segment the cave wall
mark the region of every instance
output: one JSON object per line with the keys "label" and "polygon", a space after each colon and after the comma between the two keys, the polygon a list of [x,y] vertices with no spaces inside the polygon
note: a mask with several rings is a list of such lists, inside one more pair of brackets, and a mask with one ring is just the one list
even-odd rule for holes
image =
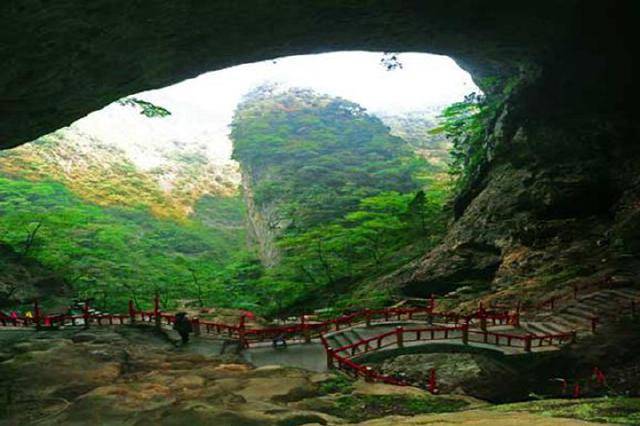
{"label": "cave wall", "polygon": [[[567,54],[594,57],[607,56],[619,42],[607,42],[612,38],[624,39],[618,20],[631,18],[632,1],[596,2],[573,0],[547,0],[534,2],[451,0],[196,0],[184,1],[162,0],[7,0],[0,3],[0,113],[0,147],[11,147],[60,128],[121,97],[144,90],[166,86],[211,70],[282,56],[340,50],[417,51],[451,55],[477,78],[514,73],[525,63],[544,63]],[[584,81],[602,78],[607,71],[593,68],[594,76],[566,80],[578,91],[584,90]],[[549,68],[548,78],[564,88],[566,84]],[[610,80],[619,80],[612,74]]]}
{"label": "cave wall", "polygon": [[[573,283],[640,282],[640,147],[637,143],[640,128],[634,116],[631,96],[608,92],[610,80],[592,81],[591,86],[568,97],[554,79],[550,81],[537,66],[520,74],[487,137],[491,146],[489,163],[468,189],[455,200],[455,218],[443,243],[434,250],[405,268],[383,279],[391,282],[408,295],[425,297],[433,293],[445,294],[457,290],[461,298],[472,288],[489,291],[494,299],[513,302],[512,296],[534,300]],[[590,58],[579,66],[574,63],[566,70],[575,70],[574,78],[581,78],[580,71],[595,65]],[[610,67],[623,66],[628,58],[624,57],[617,63],[611,60]],[[560,62],[548,64],[549,68],[563,66]]]}

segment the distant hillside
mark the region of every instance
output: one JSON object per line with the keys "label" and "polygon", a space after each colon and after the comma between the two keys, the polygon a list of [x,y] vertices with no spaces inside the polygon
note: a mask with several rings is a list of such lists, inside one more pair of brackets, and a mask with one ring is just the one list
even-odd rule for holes
{"label": "distant hillside", "polygon": [[195,203],[205,195],[231,196],[237,193],[240,177],[237,166],[230,162],[222,164],[209,157],[205,147],[176,141],[170,146],[161,148],[139,144],[123,148],[95,138],[71,126],[9,151],[0,151],[0,174],[31,180],[54,180],[62,183],[82,199],[104,206],[125,206],[129,207],[146,206],[156,217],[184,218],[193,212]]}
{"label": "distant hillside", "polygon": [[268,86],[251,92],[237,108],[232,125],[234,156],[241,164],[243,187],[248,211],[250,236],[259,249],[262,262],[268,269],[255,285],[262,290],[263,298],[281,308],[328,304],[349,294],[358,282],[406,260],[429,245],[441,232],[440,216],[444,190],[429,183],[433,180],[432,166],[415,153],[415,149],[400,137],[394,136],[378,117],[368,114],[360,104],[298,88],[282,92]]}
{"label": "distant hillside", "polygon": [[[244,204],[239,186],[240,176],[237,166],[231,160],[212,157],[207,146],[186,142],[175,142],[167,146],[136,144],[121,146],[93,137],[71,126],[15,149],[0,152],[0,244],[17,253],[22,253],[25,242],[29,240],[29,265],[43,265],[33,269],[29,282],[41,282],[52,274],[72,285],[76,293],[93,299],[106,309],[124,309],[129,298],[148,305],[154,292],[159,291],[165,304],[169,305],[179,299],[201,299],[218,304],[230,304],[237,301],[233,291],[226,291],[227,281],[252,258],[246,247]],[[13,266],[15,279],[7,275],[0,286],[10,288],[10,283],[30,272]],[[13,302],[28,301],[35,290],[22,290],[10,294]],[[5,260],[16,264],[9,255]],[[40,271],[48,271],[45,277]]]}
{"label": "distant hillside", "polygon": [[[241,164],[245,193],[249,198],[250,215],[253,225],[257,239],[272,239],[287,232],[300,232],[336,219],[356,210],[362,199],[386,191],[410,192],[418,189],[419,185],[412,176],[421,165],[405,141],[389,134],[387,129],[379,119],[366,113],[359,105],[342,99],[318,94],[308,90],[293,89],[283,93],[273,93],[263,88],[251,93],[237,109],[233,123],[234,156]],[[265,253],[266,264],[273,265],[273,253]],[[259,241],[261,246],[273,246],[273,241]]]}
{"label": "distant hillside", "polygon": [[438,171],[445,172],[449,161],[449,153],[451,146],[445,137],[443,133],[433,134],[430,131],[438,126],[439,117],[442,107],[434,107],[426,110],[412,112],[400,115],[382,114],[376,114],[391,130],[391,134],[398,136],[410,144],[415,151],[426,159],[432,166],[436,167]]}
{"label": "distant hillside", "polygon": [[[158,291],[165,306],[178,306],[182,302],[251,309],[266,314],[314,306],[326,306],[349,298],[358,284],[398,267],[433,246],[444,230],[443,205],[447,195],[441,164],[435,160],[442,145],[427,132],[432,123],[425,114],[387,118],[394,129],[353,102],[296,88],[281,93],[264,86],[247,95],[237,108],[232,125],[233,161],[215,140],[146,140],[139,134],[129,142],[125,132],[115,139],[87,134],[91,126],[72,125],[11,151],[0,151],[0,244],[38,267],[30,281],[41,282],[40,274],[53,274],[80,296],[93,299],[98,306],[111,310],[125,309],[128,299],[147,306]],[[0,287],[0,297],[11,303],[29,303],[29,292],[13,292],[11,284],[25,275],[22,269]],[[387,296],[370,293],[366,296],[381,301]]]}

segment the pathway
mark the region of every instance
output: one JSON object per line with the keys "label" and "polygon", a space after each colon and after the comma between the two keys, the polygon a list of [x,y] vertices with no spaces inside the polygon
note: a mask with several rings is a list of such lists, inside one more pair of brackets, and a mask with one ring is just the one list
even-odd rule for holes
{"label": "pathway", "polygon": [[[219,339],[215,344],[210,337],[240,343],[244,348],[243,355],[247,361],[259,366],[277,364],[299,367],[315,371],[324,371],[328,367],[336,367],[371,380],[402,385],[400,381],[374,372],[368,367],[357,364],[355,360],[364,353],[427,345],[453,344],[495,350],[507,355],[556,350],[561,346],[574,340],[579,333],[595,332],[597,324],[610,319],[631,308],[635,314],[635,301],[640,301],[640,288],[620,287],[595,290],[579,296],[576,288],[567,302],[561,309],[551,301],[551,311],[544,311],[547,301],[534,312],[521,314],[519,310],[511,311],[487,311],[481,307],[474,313],[466,315],[450,312],[438,312],[435,308],[435,300],[431,299],[429,306],[417,308],[395,307],[376,310],[367,309],[320,322],[309,322],[302,318],[298,323],[268,328],[249,328],[242,317],[237,324],[225,324],[193,318],[192,323],[197,335],[188,351],[206,354],[222,353],[224,346]],[[108,325],[147,324],[170,328],[175,320],[175,316],[160,311],[159,301],[156,297],[155,310],[148,312],[135,310],[131,302],[128,315],[94,314],[86,306],[82,315],[43,316],[35,306],[36,319],[0,317],[0,329],[30,328],[37,322],[41,328],[85,325],[85,321],[92,325]],[[290,344],[286,349],[272,349],[271,340],[277,336],[285,336]]]}

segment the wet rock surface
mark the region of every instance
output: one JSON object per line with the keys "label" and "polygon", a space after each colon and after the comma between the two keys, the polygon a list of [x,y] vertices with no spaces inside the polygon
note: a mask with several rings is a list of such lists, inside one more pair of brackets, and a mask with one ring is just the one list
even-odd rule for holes
{"label": "wet rock surface", "polygon": [[[147,424],[240,426],[244,425],[277,426],[352,424],[371,419],[380,419],[367,424],[453,424],[487,418],[504,425],[510,414],[486,412],[487,404],[463,395],[432,396],[422,389],[354,381],[334,372],[315,372],[278,366],[255,367],[234,356],[220,357],[198,353],[202,348],[178,347],[163,334],[144,327],[94,327],[89,330],[65,330],[41,332],[21,330],[0,332],[2,355],[0,363],[0,424],[87,425],[140,425]],[[431,364],[452,375],[441,383],[455,391],[457,382],[476,377],[482,366],[464,353],[445,361],[437,354],[400,357],[385,366],[393,370],[401,364],[418,373]],[[529,424],[580,424],[568,420],[555,423],[527,413],[516,413],[513,418],[521,418]],[[467,413],[442,415],[434,413],[471,410]]]}
{"label": "wet rock surface", "polygon": [[106,328],[86,331],[21,332],[19,339],[12,341],[9,330],[1,335],[4,361],[0,363],[0,375],[3,392],[0,422],[52,424],[179,424],[256,425],[318,423],[325,425],[331,416],[288,408],[287,403],[318,394],[321,381],[314,373],[280,367],[255,368],[229,356],[221,358],[190,352],[189,347],[177,348],[166,338],[149,330],[126,327],[110,329]]}
{"label": "wet rock surface", "polygon": [[[358,382],[353,386],[348,378],[339,379],[344,389],[327,387],[327,383],[337,380],[332,372],[316,372],[273,365],[256,368],[236,356],[215,356],[201,353],[204,339],[194,339],[194,346],[177,347],[163,334],[146,327],[93,327],[88,330],[63,330],[47,332],[23,331],[1,333],[4,361],[0,363],[0,424],[47,424],[82,425],[86,424],[125,425],[154,424],[182,425],[186,424],[245,425],[266,425],[341,424],[349,420],[342,418],[343,410],[340,404],[348,404],[349,414],[358,409],[352,405],[366,402],[377,408],[378,400],[394,394],[397,399],[374,412],[374,416],[407,412],[406,405],[415,399],[439,404],[440,400],[421,390]],[[468,405],[462,402],[448,410]]]}
{"label": "wet rock surface", "polygon": [[523,389],[524,382],[518,378],[522,376],[519,371],[505,363],[482,354],[458,353],[425,353],[417,354],[402,355],[382,361],[379,365],[380,370],[387,374],[406,379],[415,386],[427,388],[432,368],[436,370],[436,383],[440,392],[444,394],[458,394],[495,402],[516,399],[528,398],[528,390]]}

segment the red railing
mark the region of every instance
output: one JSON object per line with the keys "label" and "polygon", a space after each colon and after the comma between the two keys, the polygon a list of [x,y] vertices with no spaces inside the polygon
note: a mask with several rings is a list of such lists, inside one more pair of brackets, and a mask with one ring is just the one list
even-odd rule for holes
{"label": "red railing", "polygon": [[[563,344],[574,340],[576,336],[574,332],[564,333],[539,335],[530,333],[524,334],[503,333],[483,330],[469,330],[470,338],[471,341],[498,346],[517,347],[522,348],[527,352],[531,351],[532,347],[550,346]],[[478,337],[478,339],[472,339],[471,336]]]}
{"label": "red railing", "polygon": [[129,315],[109,314],[71,315],[64,314],[58,315],[45,315],[38,318],[20,317],[12,318],[4,315],[0,315],[0,325],[4,326],[25,327],[31,326],[42,327],[54,327],[68,325],[82,325],[86,322],[101,325],[109,324],[110,325],[120,325],[125,324],[129,318]]}
{"label": "red railing", "polygon": [[534,309],[540,310],[542,309],[553,310],[560,304],[564,302],[575,300],[579,297],[577,296],[587,290],[594,289],[599,290],[606,286],[606,288],[612,288],[613,284],[612,278],[609,276],[605,276],[602,280],[589,282],[582,284],[572,284],[570,289],[562,294],[552,296],[534,306]]}
{"label": "red railing", "polygon": [[[456,331],[463,332],[468,328],[465,324],[461,326],[443,327],[434,327],[415,329],[405,329],[402,327],[398,327],[394,330],[368,338],[361,339],[356,342],[334,349],[334,352],[338,353],[348,351],[350,352],[351,356],[355,356],[358,349],[362,346],[366,347],[358,353],[360,354],[392,346],[395,344],[400,346],[406,342],[423,341],[444,340],[462,337],[461,333],[455,334]],[[396,338],[391,342],[383,343],[384,339],[393,336]]]}
{"label": "red railing", "polygon": [[[243,340],[247,345],[252,342],[259,342],[274,338],[279,335],[284,335],[290,339],[301,338],[307,341],[333,329],[338,330],[342,328],[364,323],[370,325],[374,323],[394,321],[411,320],[422,315],[431,322],[459,323],[463,322],[468,323],[481,317],[492,322],[501,324],[510,321],[510,314],[501,312],[485,312],[468,315],[446,312],[433,312],[433,302],[429,307],[409,308],[390,308],[374,310],[366,309],[321,322],[304,322],[275,327],[255,329],[246,329],[243,324],[232,325],[204,320],[193,320],[198,330],[209,334],[222,335]],[[128,318],[129,323],[138,322],[155,322],[158,316],[160,324],[165,323],[170,326],[175,320],[175,316],[161,312],[159,308],[159,301],[156,297],[153,311],[136,310],[130,301],[128,315],[110,314],[87,314],[88,306],[85,306],[85,312],[80,315],[67,315],[45,316],[35,319],[20,317],[14,319],[4,316],[0,317],[0,325],[30,326],[39,323],[43,325],[64,325],[69,322],[73,325],[80,324],[80,319],[102,325],[104,321],[109,324],[124,324]]]}
{"label": "red railing", "polygon": [[321,334],[321,341],[327,354],[327,360],[329,367],[333,366],[369,380],[400,385],[407,385],[403,381],[396,378],[378,373],[370,367],[361,365],[350,359],[353,357],[389,347],[394,346],[401,348],[408,342],[459,339],[465,344],[476,341],[469,338],[473,336],[479,336],[482,343],[511,347],[521,348],[526,352],[530,352],[535,347],[548,346],[570,342],[575,339],[575,333],[565,333],[541,335],[529,334],[522,335],[479,330],[470,330],[468,324],[458,326],[406,329],[399,327],[394,330],[371,337],[361,339],[356,342],[336,348],[331,348],[325,336]]}
{"label": "red railing", "polygon": [[[519,319],[519,312],[514,313],[484,310],[481,305],[474,314],[464,315],[448,312],[433,312],[434,302],[427,308],[392,308],[373,310],[366,309],[321,322],[306,322],[302,316],[300,323],[268,328],[246,329],[242,317],[238,325],[232,325],[193,318],[194,332],[226,336],[232,339],[237,339],[246,347],[251,343],[269,340],[282,335],[289,339],[301,338],[310,342],[312,337],[319,337],[325,349],[329,366],[334,366],[356,376],[361,376],[368,380],[399,385],[407,385],[404,381],[390,376],[378,373],[370,367],[357,364],[351,357],[392,346],[403,347],[405,342],[459,339],[466,345],[469,341],[508,347],[519,347],[528,352],[534,347],[566,343],[575,339],[575,333],[548,334],[544,335],[528,334],[524,335],[487,331],[486,326],[489,321],[494,324],[515,324]],[[13,318],[0,314],[0,325],[27,326],[33,325],[51,327],[70,324],[74,325],[95,323],[99,325],[108,325],[142,322],[171,325],[175,322],[175,315],[160,312],[158,297],[156,297],[153,311],[136,310],[131,301],[129,305],[129,314],[89,314],[87,304],[82,315],[56,315],[42,316],[36,303],[36,318],[17,317]],[[410,320],[423,314],[430,323],[437,322],[452,323],[456,325],[406,329],[402,327],[334,349],[329,346],[324,334],[331,330],[341,331],[341,327],[350,327],[356,324]],[[468,328],[475,320],[480,320],[481,330]],[[392,337],[391,341],[384,341]],[[593,328],[597,319],[594,319]]]}

